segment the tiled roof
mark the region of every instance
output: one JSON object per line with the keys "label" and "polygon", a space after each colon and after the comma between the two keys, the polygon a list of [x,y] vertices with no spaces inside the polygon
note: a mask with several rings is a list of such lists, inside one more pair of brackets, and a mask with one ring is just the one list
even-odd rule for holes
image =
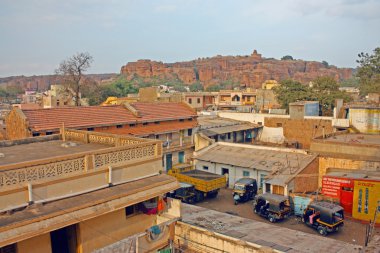
{"label": "tiled roof", "polygon": [[153,124],[145,126],[141,126],[133,128],[123,128],[108,130],[107,132],[115,134],[125,134],[132,135],[140,137],[143,137],[152,134],[158,134],[167,133],[175,131],[193,128],[197,126],[197,122],[195,120],[193,121],[177,122],[174,124],[162,124],[164,125],[157,124]]}
{"label": "tiled roof", "polygon": [[151,103],[138,102],[130,104],[140,113],[142,121],[152,121],[166,119],[166,120],[175,119],[187,118],[197,116],[196,112],[192,109],[183,103],[165,102],[153,102]]}
{"label": "tiled roof", "polygon": [[29,122],[29,126],[32,130],[37,131],[55,130],[61,128],[63,123],[68,128],[78,128],[126,124],[139,122],[152,121],[161,121],[193,117],[197,115],[193,110],[182,103],[145,103],[140,102],[131,104],[139,113],[139,117],[136,116],[122,105],[100,106],[74,107],[62,107],[46,109],[22,110]]}

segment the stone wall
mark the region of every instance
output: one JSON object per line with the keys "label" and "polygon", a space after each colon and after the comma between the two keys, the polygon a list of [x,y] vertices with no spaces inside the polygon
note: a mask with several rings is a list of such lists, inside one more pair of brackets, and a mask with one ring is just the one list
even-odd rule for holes
{"label": "stone wall", "polygon": [[294,182],[294,192],[302,192],[300,193],[307,192],[312,192],[317,190],[318,188],[319,159],[315,158],[306,168],[295,177]]}
{"label": "stone wall", "polygon": [[10,140],[21,139],[27,138],[32,136],[31,132],[28,129],[28,124],[27,119],[20,109],[16,108],[14,108],[6,117],[5,121],[6,123],[6,138]]}
{"label": "stone wall", "polygon": [[283,129],[285,139],[288,143],[297,142],[301,144],[300,148],[309,149],[312,139],[320,136],[324,133],[325,135],[333,133],[334,129],[333,129],[331,120],[327,119],[292,119],[280,117],[266,117],[264,122],[265,127],[282,127]]}

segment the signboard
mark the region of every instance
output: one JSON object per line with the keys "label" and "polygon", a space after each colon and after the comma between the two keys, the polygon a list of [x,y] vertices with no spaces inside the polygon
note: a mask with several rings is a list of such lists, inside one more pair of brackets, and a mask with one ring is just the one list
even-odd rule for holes
{"label": "signboard", "polygon": [[[353,203],[352,214],[354,218],[362,220],[367,221],[373,220],[375,212],[378,207],[378,201],[380,201],[380,181],[362,180],[355,180],[354,185],[354,198]],[[377,217],[376,223],[380,223],[380,214]]]}
{"label": "signboard", "polygon": [[326,196],[327,196],[340,199],[341,195],[341,189],[344,188],[353,188],[353,183],[352,179],[347,178],[343,178],[328,176],[323,176],[322,183],[322,193]]}

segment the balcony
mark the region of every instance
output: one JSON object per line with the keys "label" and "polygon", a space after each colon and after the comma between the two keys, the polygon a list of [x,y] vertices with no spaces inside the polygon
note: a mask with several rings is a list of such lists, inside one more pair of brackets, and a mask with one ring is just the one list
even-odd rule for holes
{"label": "balcony", "polygon": [[187,149],[188,148],[194,147],[194,143],[191,135],[186,137],[178,138],[167,141],[169,142],[164,142],[164,145],[163,152],[170,152]]}
{"label": "balcony", "polygon": [[[17,145],[0,148],[0,152],[5,156],[0,163],[0,212],[26,206],[31,203],[41,203],[77,195],[114,185],[120,184],[159,174],[161,169],[162,145],[160,141],[101,133],[64,129],[60,135],[58,140],[41,142]],[[31,153],[25,152],[26,148],[31,149]],[[35,159],[27,159],[30,155]]]}
{"label": "balcony", "polygon": [[[179,220],[181,211],[180,210],[181,204],[180,200],[172,199],[168,199],[168,201],[164,211],[157,216],[156,220],[154,225],[137,234],[133,235],[94,251],[94,253],[121,252],[133,252],[137,253],[146,252],[155,252],[155,251],[169,246],[169,240],[173,241],[174,239],[175,223]],[[145,217],[140,217],[143,219]]]}

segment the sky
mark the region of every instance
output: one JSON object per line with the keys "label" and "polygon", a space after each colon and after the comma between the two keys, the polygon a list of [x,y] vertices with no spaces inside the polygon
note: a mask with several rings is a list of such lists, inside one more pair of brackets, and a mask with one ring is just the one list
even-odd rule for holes
{"label": "sky", "polygon": [[380,0],[147,0],[59,0],[0,0],[0,76],[53,74],[60,62],[79,52],[88,52],[95,59],[88,73],[119,73],[121,66],[139,59],[149,59],[166,62],[177,62],[218,55],[249,55],[255,49],[265,57],[273,57],[279,59],[285,55],[290,55],[297,59],[324,61],[339,67],[356,67],[357,54],[361,52],[371,53],[376,47],[380,47]]}

